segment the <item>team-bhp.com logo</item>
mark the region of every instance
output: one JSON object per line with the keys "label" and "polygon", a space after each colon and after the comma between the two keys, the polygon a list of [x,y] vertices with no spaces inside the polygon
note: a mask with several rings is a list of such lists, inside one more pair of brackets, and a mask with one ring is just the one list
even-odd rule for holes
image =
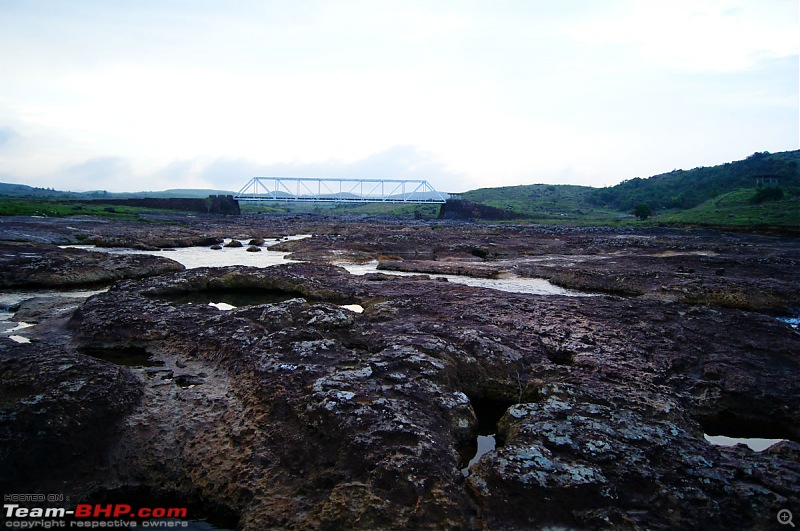
{"label": "team-bhp.com logo", "polygon": [[5,528],[27,529],[74,528],[99,528],[148,527],[165,528],[188,527],[188,509],[184,507],[143,507],[135,508],[127,504],[77,504],[73,510],[62,507],[26,507],[16,503],[4,503]]}

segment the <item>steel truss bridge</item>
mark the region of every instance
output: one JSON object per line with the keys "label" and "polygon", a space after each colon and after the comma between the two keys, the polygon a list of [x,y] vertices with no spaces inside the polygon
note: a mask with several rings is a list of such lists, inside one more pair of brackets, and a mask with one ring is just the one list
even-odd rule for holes
{"label": "steel truss bridge", "polygon": [[277,177],[253,177],[233,198],[239,201],[325,202],[350,203],[425,203],[442,204],[446,202],[447,195],[436,191],[426,180],[349,179]]}

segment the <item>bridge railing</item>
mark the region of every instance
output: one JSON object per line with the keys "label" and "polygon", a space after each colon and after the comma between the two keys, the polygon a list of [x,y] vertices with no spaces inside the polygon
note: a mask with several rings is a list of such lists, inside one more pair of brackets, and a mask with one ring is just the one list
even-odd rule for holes
{"label": "bridge railing", "polygon": [[446,202],[446,195],[437,191],[425,180],[352,179],[284,177],[253,177],[233,198],[239,201],[325,202],[356,203],[373,202],[396,203],[430,203],[441,204]]}

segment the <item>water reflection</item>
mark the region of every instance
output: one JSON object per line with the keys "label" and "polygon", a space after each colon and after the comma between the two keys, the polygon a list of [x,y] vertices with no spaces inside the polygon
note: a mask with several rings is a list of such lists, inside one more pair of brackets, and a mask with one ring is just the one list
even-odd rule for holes
{"label": "water reflection", "polygon": [[[458,275],[438,274],[425,274],[433,278],[444,278],[451,282],[472,286],[490,288],[508,292],[544,295],[588,296],[592,294],[582,293],[557,286],[544,279],[536,278],[515,277],[498,279],[476,278]],[[360,275],[377,272],[378,261],[374,261],[363,264],[337,264],[348,270],[351,274]],[[381,270],[380,272],[390,275],[403,276],[411,276],[423,274],[415,272],[391,271]]]}
{"label": "water reflection", "polygon": [[[146,251],[118,248],[97,248],[93,246],[72,246],[94,251],[124,254],[146,254],[173,259],[189,269],[201,267],[218,267],[239,265],[259,267],[266,267],[293,262],[285,257],[290,253],[271,251],[267,248],[278,241],[265,243],[266,251],[257,253],[247,252],[245,247],[224,247],[215,251],[207,247],[193,247],[154,251]],[[578,292],[557,286],[544,279],[536,278],[513,277],[498,279],[474,278],[465,276],[444,274],[429,274],[433,278],[444,278],[451,282],[472,286],[490,288],[508,292],[544,295],[591,296],[593,294]],[[363,264],[337,263],[354,275],[377,272],[378,261],[374,261]],[[380,271],[386,274],[398,276],[407,276],[418,275],[422,273],[394,271]],[[295,240],[311,237],[308,235],[296,235],[283,238],[279,241]],[[244,244],[247,240],[239,240]]]}
{"label": "water reflection", "polygon": [[281,242],[308,238],[312,235],[305,234],[284,237],[277,240],[266,242],[261,252],[247,252],[248,240],[237,240],[242,243],[242,247],[225,247],[233,240],[227,239],[221,249],[212,249],[208,247],[191,247],[146,251],[123,248],[99,248],[91,245],[81,246],[64,246],[62,247],[78,248],[91,251],[106,252],[118,254],[145,254],[167,258],[177,261],[189,269],[204,267],[218,267],[236,265],[259,267],[267,267],[291,262],[285,258],[288,252],[271,251],[269,247]]}
{"label": "water reflection", "polygon": [[707,434],[704,434],[705,439],[712,444],[720,446],[733,446],[739,444],[744,444],[754,451],[759,452],[765,450],[773,445],[783,441],[784,439],[749,438],[735,438],[719,435],[712,436]]}

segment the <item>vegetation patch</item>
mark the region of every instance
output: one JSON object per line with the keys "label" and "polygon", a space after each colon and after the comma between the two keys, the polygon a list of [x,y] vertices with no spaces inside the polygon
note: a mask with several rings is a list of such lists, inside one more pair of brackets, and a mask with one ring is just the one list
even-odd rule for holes
{"label": "vegetation patch", "polygon": [[663,214],[652,220],[653,223],[670,223],[744,227],[772,226],[777,227],[800,227],[800,189],[787,190],[779,199],[765,200],[759,197],[760,191],[750,188],[736,190],[706,201],[696,207],[691,209]]}
{"label": "vegetation patch", "polygon": [[17,199],[1,198],[0,203],[0,216],[26,216],[59,217],[78,215],[96,216],[106,218],[134,220],[144,221],[140,214],[147,211],[157,212],[162,210],[115,205],[110,205],[102,203],[77,203],[66,201],[26,198]]}

